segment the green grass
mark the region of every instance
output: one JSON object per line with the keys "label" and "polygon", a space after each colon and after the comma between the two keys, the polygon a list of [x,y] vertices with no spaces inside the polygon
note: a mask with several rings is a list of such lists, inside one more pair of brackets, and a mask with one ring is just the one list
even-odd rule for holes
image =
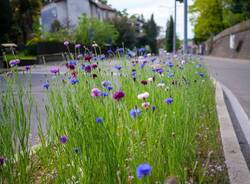
{"label": "green grass", "polygon": [[[169,68],[164,64],[165,58],[159,58],[159,64],[164,68],[175,74],[173,78],[168,78],[166,71],[163,76],[153,72],[151,64],[147,64],[142,70],[138,64],[133,68],[130,62],[124,59],[115,62],[123,67],[121,71],[117,71],[104,61],[98,61],[105,67],[93,71],[98,77],[93,79],[91,74],[78,70],[78,76],[79,84],[62,83],[62,76],[58,76],[50,82],[48,93],[49,103],[46,107],[47,115],[47,129],[45,134],[40,130],[39,134],[42,146],[26,163],[26,167],[32,165],[32,176],[28,177],[30,183],[84,183],[88,184],[135,183],[164,183],[165,179],[174,175],[181,184],[192,180],[196,183],[228,183],[221,144],[219,137],[219,126],[216,114],[214,85],[203,67],[197,68],[195,59],[184,65],[184,70],[179,69],[180,62],[176,60],[174,68]],[[92,98],[90,94],[94,86],[104,91],[108,91],[100,86],[103,80],[111,80],[113,89],[107,97]],[[146,176],[142,179],[138,179],[136,175],[136,167],[143,163],[148,163],[153,167],[150,176]],[[138,99],[137,95],[147,91],[150,95],[146,101],[152,105],[147,111],[140,106],[144,102]],[[126,96],[120,101],[112,100],[112,93],[118,90],[123,90]],[[19,181],[17,172],[9,170],[0,176],[10,183],[8,177],[14,175],[15,181]],[[136,105],[142,112],[141,116],[134,118],[130,117],[130,112]],[[139,82],[155,75],[155,81],[144,86]],[[132,81],[131,69],[137,69],[137,82]],[[68,136],[67,144],[60,143],[60,136]],[[172,97],[174,101],[172,104],[167,104],[163,101],[168,97]],[[164,82],[169,89],[156,87],[159,82]],[[96,123],[97,116],[103,118],[103,123]],[[196,72],[203,72],[206,77],[200,77]],[[156,106],[156,111],[151,110],[152,106]],[[9,153],[0,151],[4,156]],[[176,85],[172,84],[173,80],[177,81]],[[8,139],[9,143],[14,140]],[[184,78],[189,82],[185,83]]]}

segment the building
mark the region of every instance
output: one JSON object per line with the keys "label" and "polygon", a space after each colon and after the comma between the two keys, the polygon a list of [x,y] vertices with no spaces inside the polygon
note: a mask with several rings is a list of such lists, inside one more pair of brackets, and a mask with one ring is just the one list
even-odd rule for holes
{"label": "building", "polygon": [[51,27],[51,26],[55,20],[56,20],[60,22],[61,26],[65,27],[74,28],[77,26],[79,18],[82,14],[85,14],[89,17],[96,18],[100,20],[106,20],[114,18],[116,15],[116,10],[113,9],[109,6],[105,4],[100,3],[98,0],[50,0],[45,3],[45,5],[41,11],[41,23],[44,30],[45,31],[50,31]]}

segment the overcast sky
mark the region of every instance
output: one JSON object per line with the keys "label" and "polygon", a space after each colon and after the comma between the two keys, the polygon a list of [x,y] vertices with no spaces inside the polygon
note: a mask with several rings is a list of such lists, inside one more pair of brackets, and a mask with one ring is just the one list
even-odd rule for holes
{"label": "overcast sky", "polygon": [[[150,16],[153,12],[155,19],[155,20],[159,26],[163,27],[163,31],[164,31],[161,35],[165,33],[167,19],[169,19],[170,15],[174,13],[174,0],[108,0],[108,3],[112,5],[112,7],[117,9],[120,10],[127,9],[128,13],[131,14],[143,14],[146,19],[150,18]],[[183,34],[184,21],[183,4],[177,3],[177,34],[182,40],[184,32]],[[193,38],[193,28],[189,22],[188,36],[189,38]],[[193,0],[188,0],[190,6]]]}

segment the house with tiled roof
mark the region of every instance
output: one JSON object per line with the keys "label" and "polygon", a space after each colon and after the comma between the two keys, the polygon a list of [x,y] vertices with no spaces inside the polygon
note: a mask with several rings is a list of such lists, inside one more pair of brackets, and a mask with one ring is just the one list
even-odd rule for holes
{"label": "house with tiled roof", "polygon": [[101,3],[97,0],[48,0],[45,4],[41,11],[41,23],[44,30],[45,31],[50,31],[52,25],[54,21],[58,20],[63,27],[75,28],[78,24],[79,18],[83,13],[89,17],[91,17],[96,18],[100,20],[106,20],[114,18],[116,15],[116,10],[112,8],[108,5]]}

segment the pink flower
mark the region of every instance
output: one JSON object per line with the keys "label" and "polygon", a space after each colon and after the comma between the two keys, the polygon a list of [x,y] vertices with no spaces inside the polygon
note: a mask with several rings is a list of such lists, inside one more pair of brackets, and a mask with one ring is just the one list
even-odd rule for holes
{"label": "pink flower", "polygon": [[91,96],[94,97],[98,97],[102,95],[102,91],[97,88],[93,88],[91,91]]}
{"label": "pink flower", "polygon": [[115,92],[113,95],[113,99],[118,101],[122,99],[125,95],[125,93],[124,92],[120,90],[120,91]]}
{"label": "pink flower", "polygon": [[50,72],[54,74],[56,74],[60,72],[59,68],[58,67],[54,67],[50,69]]}
{"label": "pink flower", "polygon": [[67,46],[69,45],[69,41],[64,41],[64,45]]}

